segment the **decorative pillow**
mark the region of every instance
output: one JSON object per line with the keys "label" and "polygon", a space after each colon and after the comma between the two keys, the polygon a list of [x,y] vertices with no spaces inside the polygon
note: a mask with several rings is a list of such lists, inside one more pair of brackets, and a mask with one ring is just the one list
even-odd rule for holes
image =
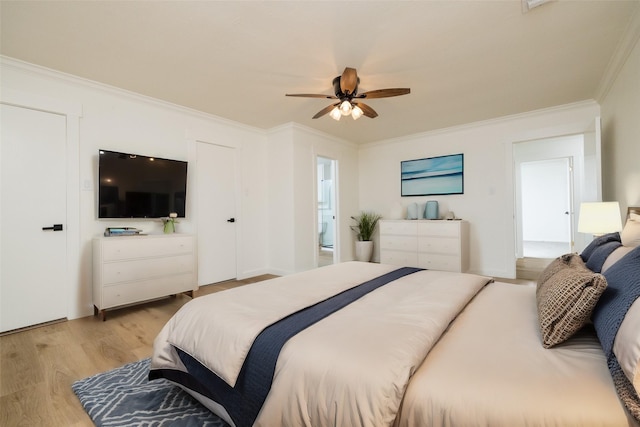
{"label": "decorative pillow", "polygon": [[592,271],[596,273],[600,273],[605,262],[608,257],[618,248],[622,246],[620,242],[614,241],[610,241],[599,246],[593,251],[589,258],[586,262],[586,267]]}
{"label": "decorative pillow", "polygon": [[601,273],[604,274],[608,269],[632,250],[635,249],[632,247],[620,246],[611,253],[607,258],[602,266]]}
{"label": "decorative pillow", "polygon": [[640,215],[635,214],[631,212],[630,217],[625,224],[624,228],[620,234],[621,238],[621,241],[624,246],[635,247],[640,246]]}
{"label": "decorative pillow", "polygon": [[613,241],[621,242],[620,233],[616,232],[612,233],[606,234],[596,237],[583,251],[580,255],[583,261],[587,262],[589,258],[595,249],[603,244]]}
{"label": "decorative pillow", "polygon": [[537,292],[541,286],[551,277],[559,271],[569,266],[576,267],[584,266],[584,263],[579,255],[574,253],[570,253],[561,256],[553,260],[542,272],[538,278],[537,285]]}
{"label": "decorative pillow", "polygon": [[541,284],[539,282],[536,294],[539,322],[542,335],[543,347],[548,348],[566,341],[589,321],[592,311],[601,295],[607,286],[605,278],[600,274],[594,273],[587,268],[579,257],[571,258],[575,265],[565,265],[554,274]]}

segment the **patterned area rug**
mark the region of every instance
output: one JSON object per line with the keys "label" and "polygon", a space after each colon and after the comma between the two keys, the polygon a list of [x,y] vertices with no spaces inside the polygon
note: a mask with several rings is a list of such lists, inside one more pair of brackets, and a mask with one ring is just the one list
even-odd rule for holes
{"label": "patterned area rug", "polygon": [[179,387],[165,380],[148,381],[149,358],[128,364],[114,370],[100,374],[75,382],[72,387],[89,416],[97,426],[143,426],[147,427],[174,426],[186,426],[229,427],[226,423],[211,412]]}

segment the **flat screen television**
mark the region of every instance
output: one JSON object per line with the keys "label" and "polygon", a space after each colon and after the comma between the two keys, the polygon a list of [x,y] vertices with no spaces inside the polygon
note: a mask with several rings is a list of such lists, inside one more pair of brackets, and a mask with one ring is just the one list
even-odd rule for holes
{"label": "flat screen television", "polygon": [[156,218],[165,217],[174,212],[180,217],[185,218],[187,174],[187,162],[105,150],[99,150],[99,163],[98,218],[102,219],[123,218]]}

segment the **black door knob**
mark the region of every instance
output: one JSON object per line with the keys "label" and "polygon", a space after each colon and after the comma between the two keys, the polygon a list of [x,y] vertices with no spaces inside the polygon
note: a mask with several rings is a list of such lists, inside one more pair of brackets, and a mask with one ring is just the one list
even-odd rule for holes
{"label": "black door knob", "polygon": [[232,223],[236,222],[235,221],[235,218],[231,218],[227,220],[227,222]]}

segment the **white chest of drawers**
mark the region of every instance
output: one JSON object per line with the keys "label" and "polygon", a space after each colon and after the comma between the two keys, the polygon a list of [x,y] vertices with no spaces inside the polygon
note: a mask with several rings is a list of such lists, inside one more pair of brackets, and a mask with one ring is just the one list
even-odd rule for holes
{"label": "white chest of drawers", "polygon": [[105,310],[112,308],[184,292],[191,293],[197,289],[195,251],[195,240],[193,236],[182,234],[164,235],[102,237],[93,239],[93,300],[96,314],[100,313],[105,320]]}
{"label": "white chest of drawers", "polygon": [[464,272],[468,270],[469,264],[468,235],[469,225],[467,221],[425,220],[380,220],[380,262],[388,264],[458,272]]}

